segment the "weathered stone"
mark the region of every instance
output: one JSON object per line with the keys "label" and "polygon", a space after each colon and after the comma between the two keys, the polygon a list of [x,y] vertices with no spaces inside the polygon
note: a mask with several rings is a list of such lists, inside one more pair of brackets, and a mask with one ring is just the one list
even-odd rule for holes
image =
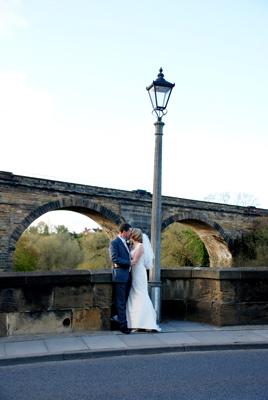
{"label": "weathered stone", "polygon": [[236,304],[232,304],[216,302],[212,304],[212,310],[211,323],[218,326],[218,327],[225,326],[233,325],[237,325],[241,324],[239,314],[239,308]]}
{"label": "weathered stone", "polygon": [[268,324],[268,304],[266,303],[243,303],[235,306],[238,308],[239,316],[239,323],[242,324],[256,324],[261,325]]}
{"label": "weathered stone", "polygon": [[13,288],[20,287],[24,285],[26,281],[25,274],[24,272],[0,272],[0,288],[8,288],[12,287]]}
{"label": "weathered stone", "polygon": [[110,307],[108,308],[102,308],[101,311],[101,330],[110,330],[111,328],[111,309]]}
{"label": "weathered stone", "polygon": [[73,331],[100,330],[101,328],[101,314],[100,309],[96,308],[94,309],[84,309],[74,310],[73,319]]}
{"label": "weathered stone", "polygon": [[193,268],[191,267],[185,267],[181,268],[177,267],[172,267],[174,268],[161,268],[161,275],[162,279],[166,278],[170,278],[170,279],[174,278],[175,279],[182,278],[186,279],[187,278],[191,278],[192,276],[192,272]]}
{"label": "weathered stone", "polygon": [[74,308],[81,308],[85,307],[88,308],[93,307],[93,284],[88,285],[76,286],[54,287],[54,294],[53,309]]}
{"label": "weathered stone", "polygon": [[[243,279],[237,282],[238,292],[238,298],[239,302],[268,302],[268,280],[260,278],[261,279]],[[227,284],[228,285],[229,281]]]}
{"label": "weathered stone", "polygon": [[200,301],[207,300],[212,300],[214,297],[217,290],[216,283],[216,281],[212,279],[196,279],[195,281],[193,298],[196,300],[202,300]]}
{"label": "weathered stone", "polygon": [[163,296],[166,299],[186,299],[190,297],[190,289],[191,281],[186,279],[172,280],[174,279],[165,279],[165,280],[162,286]]}
{"label": "weathered stone", "polygon": [[111,284],[95,284],[94,289],[94,307],[110,307],[112,299],[112,288]]}
{"label": "weathered stone", "polygon": [[7,323],[6,318],[7,320],[7,314],[5,313],[0,313],[0,337],[4,337],[7,336]]}
{"label": "weathered stone", "polygon": [[10,287],[12,288],[4,288],[0,289],[0,312],[6,312],[19,311],[19,307],[21,294],[22,289],[20,288],[14,288]]}
{"label": "weathered stone", "polygon": [[23,286],[21,293],[21,297],[19,307],[19,311],[41,311],[50,309],[52,305],[52,287],[47,285],[32,285],[30,286]]}
{"label": "weathered stone", "polygon": [[72,311],[64,311],[53,311],[14,313],[9,313],[8,318],[9,326],[8,331],[8,335],[13,336],[11,335],[41,334],[54,333],[71,332]]}
{"label": "weathered stone", "polygon": [[200,322],[211,323],[211,314],[212,302],[210,301],[201,301],[189,300],[187,303],[187,320],[192,321]]}
{"label": "weathered stone", "polygon": [[91,281],[96,283],[105,282],[103,283],[107,282],[108,283],[112,281],[111,270],[112,269],[104,269],[100,270],[92,270],[91,273]]}
{"label": "weathered stone", "polygon": [[214,296],[214,300],[216,301],[225,302],[229,302],[234,303],[237,299],[237,281],[231,280],[220,280],[222,281],[217,281],[217,290]]}
{"label": "weathered stone", "polygon": [[60,285],[64,286],[68,285],[80,285],[92,282],[91,281],[91,271],[79,271],[73,270],[75,271],[42,271],[26,272],[26,281],[28,285],[55,285],[59,286]]}
{"label": "weathered stone", "polygon": [[[138,191],[128,191],[90,186],[65,182],[57,182],[45,179],[21,176],[0,172],[1,213],[0,224],[1,244],[0,270],[12,270],[14,249],[19,238],[28,226],[39,217],[47,212],[61,209],[75,211],[88,216],[101,225],[111,239],[118,234],[118,225],[123,221],[131,221],[133,226],[140,226],[145,232],[150,233],[151,221],[152,194]],[[222,206],[221,204],[162,196],[162,225],[163,229],[176,222],[183,223],[195,231],[204,242],[208,250],[211,262],[217,264],[217,260],[231,259],[231,249],[228,244],[247,233],[248,229],[253,229],[256,218],[266,214],[267,210],[229,205]],[[104,279],[103,275],[94,275],[92,279]],[[112,276],[108,274],[106,278],[110,280]],[[67,284],[61,276],[62,284]]]}
{"label": "weathered stone", "polygon": [[162,303],[162,318],[176,318],[185,320],[186,318],[186,300],[163,300]]}

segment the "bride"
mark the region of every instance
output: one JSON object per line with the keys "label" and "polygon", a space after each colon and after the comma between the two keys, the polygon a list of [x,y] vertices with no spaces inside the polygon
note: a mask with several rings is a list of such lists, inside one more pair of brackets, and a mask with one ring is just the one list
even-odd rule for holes
{"label": "bride", "polygon": [[127,327],[131,329],[136,329],[153,330],[162,331],[156,323],[156,313],[154,309],[148,293],[148,286],[146,269],[152,268],[152,262],[154,256],[148,236],[142,233],[140,229],[134,228],[132,232],[131,241],[132,241],[131,254],[131,258],[137,263],[132,268],[132,284],[126,306]]}

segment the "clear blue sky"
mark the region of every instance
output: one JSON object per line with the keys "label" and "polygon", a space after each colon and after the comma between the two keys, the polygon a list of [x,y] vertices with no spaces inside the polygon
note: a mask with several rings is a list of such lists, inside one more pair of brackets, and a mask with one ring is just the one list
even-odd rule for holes
{"label": "clear blue sky", "polygon": [[29,175],[42,175],[69,181],[84,181],[92,185],[131,190],[141,188],[152,192],[154,144],[154,118],[151,114],[151,105],[145,88],[156,78],[159,68],[163,68],[166,80],[176,84],[171,97],[165,121],[163,144],[163,195],[201,200],[209,193],[223,191],[252,193],[258,198],[261,206],[268,209],[268,193],[266,182],[268,143],[268,2],[264,0],[166,0],[104,1],[73,0],[0,0],[0,135],[3,149],[0,160],[0,170]]}

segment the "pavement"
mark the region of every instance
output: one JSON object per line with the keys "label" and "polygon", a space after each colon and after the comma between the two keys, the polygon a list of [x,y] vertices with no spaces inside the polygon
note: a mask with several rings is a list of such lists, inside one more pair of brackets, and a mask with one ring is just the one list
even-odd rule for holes
{"label": "pavement", "polygon": [[128,356],[132,355],[183,352],[264,349],[268,349],[268,325],[241,326],[223,327],[219,328],[215,326],[203,323],[175,320],[167,320],[159,324],[162,332],[133,332],[129,335],[123,334],[119,331],[100,331],[94,332],[51,334],[6,337],[0,338],[0,366],[14,365],[41,362],[70,360],[101,357],[122,356]]}

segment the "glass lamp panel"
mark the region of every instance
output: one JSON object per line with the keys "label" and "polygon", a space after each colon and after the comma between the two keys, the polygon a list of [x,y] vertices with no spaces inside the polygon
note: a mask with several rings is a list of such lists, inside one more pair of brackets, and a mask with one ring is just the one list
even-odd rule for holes
{"label": "glass lamp panel", "polygon": [[157,105],[156,100],[156,95],[154,86],[153,86],[149,89],[148,93],[149,92],[150,99],[152,104],[153,109],[156,109]]}
{"label": "glass lamp panel", "polygon": [[157,107],[163,109],[165,109],[168,101],[171,90],[171,88],[169,87],[159,86],[155,86],[157,101]]}

